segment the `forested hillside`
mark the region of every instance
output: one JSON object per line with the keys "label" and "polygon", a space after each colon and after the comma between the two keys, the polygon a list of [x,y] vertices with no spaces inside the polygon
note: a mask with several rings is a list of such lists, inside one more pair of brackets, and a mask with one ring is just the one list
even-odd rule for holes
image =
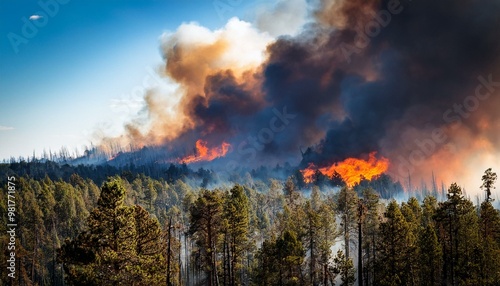
{"label": "forested hillside", "polygon": [[[251,174],[240,180],[240,184],[227,183],[211,188],[210,178],[217,177],[208,171],[191,172],[181,167],[147,175],[133,170],[126,171],[103,167],[93,172],[94,179],[84,175],[85,167],[78,172],[72,167],[61,167],[55,164],[52,173],[35,164],[29,168],[6,164],[1,169],[8,176],[15,171],[31,169],[16,177],[17,260],[15,280],[2,280],[1,285],[82,285],[498,285],[500,281],[500,213],[494,205],[496,175],[490,168],[483,176],[484,201],[473,202],[456,183],[449,185],[443,198],[436,189],[405,200],[387,199],[389,192],[381,198],[382,189],[374,190],[373,185],[379,178],[349,188],[339,181],[337,186],[316,182],[305,186],[294,175],[285,180],[271,179],[254,179]],[[7,183],[2,181],[0,197],[2,214],[7,213]],[[2,279],[7,279],[7,261],[2,259]],[[6,234],[7,216],[3,215],[0,230]],[[1,248],[6,251],[9,237],[2,235]],[[189,175],[202,183],[195,186]]]}

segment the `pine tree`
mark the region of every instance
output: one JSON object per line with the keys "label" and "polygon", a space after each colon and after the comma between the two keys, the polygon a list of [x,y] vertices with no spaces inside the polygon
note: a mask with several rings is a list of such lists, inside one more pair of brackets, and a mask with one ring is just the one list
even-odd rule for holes
{"label": "pine tree", "polygon": [[423,201],[422,208],[421,227],[418,239],[418,256],[420,276],[420,285],[441,285],[442,272],[443,268],[443,255],[442,248],[437,236],[435,218],[438,206],[437,199],[433,196],[426,196]]}
{"label": "pine tree", "polygon": [[331,261],[332,255],[331,246],[335,244],[335,240],[338,236],[337,227],[335,220],[334,210],[334,206],[330,205],[326,202],[323,202],[317,211],[319,215],[320,223],[321,228],[319,229],[317,238],[318,256],[318,262],[321,266],[321,276],[324,284],[326,285],[329,274],[329,269],[331,265]]}
{"label": "pine tree", "polygon": [[454,182],[448,190],[447,201],[439,203],[439,207],[435,216],[438,229],[438,237],[441,243],[443,254],[443,266],[442,277],[443,283],[449,283],[453,285],[461,284],[476,285],[479,283],[478,279],[481,257],[479,245],[479,232],[478,217],[472,202],[463,196],[461,188]]}
{"label": "pine tree", "polygon": [[481,204],[480,209],[480,228],[481,244],[483,256],[482,256],[480,269],[481,273],[481,283],[484,285],[495,285],[496,282],[500,281],[500,260],[497,258],[500,257],[500,211],[494,209],[489,199]]}
{"label": "pine tree", "polygon": [[133,269],[134,280],[137,284],[152,285],[165,285],[166,262],[164,251],[166,249],[165,242],[162,238],[162,233],[160,225],[157,219],[152,218],[150,214],[142,207],[136,204],[134,207],[135,230],[136,234],[134,243],[135,249],[135,254],[137,257],[136,267]]}
{"label": "pine tree", "polygon": [[317,271],[318,241],[318,237],[321,227],[320,217],[316,210],[312,206],[311,201],[307,201],[304,208],[305,208],[306,218],[307,219],[305,237],[305,245],[309,251],[309,282],[313,285],[317,285]]}
{"label": "pine tree", "polygon": [[262,247],[257,253],[256,257],[258,262],[255,267],[254,271],[255,281],[257,285],[304,285],[305,281],[301,277],[301,266],[304,260],[305,253],[303,245],[294,232],[286,230],[278,239],[272,238],[264,241]]}
{"label": "pine tree", "polygon": [[491,197],[491,190],[495,188],[494,185],[497,179],[497,174],[493,172],[491,168],[488,168],[482,177],[483,184],[481,185],[481,189],[484,189],[486,192],[486,200],[487,202],[492,200]]}
{"label": "pine tree", "polygon": [[60,181],[54,183],[54,198],[56,202],[54,208],[54,212],[57,214],[54,219],[55,219],[59,232],[63,238],[68,237],[73,237],[77,235],[79,231],[83,228],[85,220],[81,217],[87,217],[89,213],[88,213],[81,193],[77,193],[71,184]]}
{"label": "pine tree", "polygon": [[373,280],[376,273],[375,264],[377,256],[376,243],[378,239],[379,231],[380,217],[382,213],[380,210],[382,206],[379,201],[379,195],[373,189],[370,188],[363,190],[363,203],[366,209],[363,222],[364,222],[363,229],[363,243],[362,247],[364,252],[364,263],[363,270],[365,278],[365,282],[369,285],[373,285]]}
{"label": "pine tree", "polygon": [[337,254],[334,258],[334,263],[333,272],[335,276],[340,275],[341,286],[350,286],[354,285],[355,279],[355,271],[353,262],[351,258],[346,257],[342,251],[338,250]]}
{"label": "pine tree", "polygon": [[418,268],[419,264],[417,251],[418,249],[418,237],[422,230],[421,222],[422,218],[422,210],[417,199],[415,197],[411,197],[406,204],[404,201],[401,206],[401,211],[406,220],[407,224],[409,228],[407,239],[407,248],[403,254],[405,258],[406,269],[404,273],[406,275],[401,279],[412,285],[416,285],[419,284],[419,270]]}
{"label": "pine tree", "polygon": [[296,234],[292,231],[285,231],[281,237],[276,241],[276,245],[278,265],[276,265],[279,269],[280,274],[278,284],[281,285],[302,285],[304,281],[301,280],[301,271],[300,267],[304,260],[305,253],[302,242],[298,239]]}
{"label": "pine tree", "polygon": [[159,225],[156,219],[151,218],[147,212],[140,207],[130,207],[124,205],[125,189],[122,182],[117,178],[109,180],[103,184],[97,206],[91,213],[87,221],[87,229],[82,232],[73,240],[67,239],[59,251],[59,260],[63,265],[68,283],[72,285],[115,285],[132,283],[134,285],[165,285],[165,260],[162,254],[163,250]]}
{"label": "pine tree", "polygon": [[224,209],[224,219],[226,222],[225,237],[223,249],[229,255],[225,256],[228,258],[227,270],[229,281],[228,285],[238,285],[242,283],[238,279],[240,275],[237,276],[240,272],[242,268],[242,257],[244,252],[248,247],[249,207],[249,203],[242,186],[236,185],[231,189],[230,193],[227,197]]}
{"label": "pine tree", "polygon": [[380,225],[380,239],[378,243],[377,249],[379,253],[377,258],[376,267],[379,270],[375,278],[375,285],[410,285],[410,281],[405,281],[407,266],[406,256],[405,254],[408,248],[410,227],[406,221],[396,201],[392,200],[387,207],[384,216],[385,220]]}
{"label": "pine tree", "polygon": [[257,252],[256,257],[257,262],[253,269],[254,279],[256,285],[280,285],[279,283],[282,276],[279,258],[278,257],[278,251],[276,245],[276,238],[265,239],[261,247]]}
{"label": "pine tree", "polygon": [[286,180],[284,188],[284,194],[287,201],[287,204],[291,206],[296,206],[300,204],[300,194],[297,189],[296,185],[294,181],[295,177],[290,177]]}
{"label": "pine tree", "polygon": [[435,227],[435,223],[434,221],[436,213],[438,206],[437,199],[433,196],[426,196],[423,201],[422,210],[422,219],[421,223],[424,228],[429,225]]}
{"label": "pine tree", "polygon": [[418,257],[420,276],[420,285],[441,285],[442,256],[441,246],[439,243],[434,227],[429,223],[425,228],[420,234],[418,244],[419,248],[419,253]]}
{"label": "pine tree", "polygon": [[47,209],[54,201],[52,192],[50,188],[38,189],[39,194],[44,194],[45,196],[40,204],[37,201],[35,196],[37,195],[32,188],[33,185],[40,187],[38,184],[28,179],[20,178],[18,184],[18,188],[22,190],[21,198],[17,200],[19,213],[17,215],[18,219],[23,218],[23,222],[20,226],[20,239],[23,243],[23,247],[16,246],[17,253],[22,254],[18,256],[20,266],[23,267],[26,274],[23,278],[24,283],[43,284],[45,268],[44,261],[49,257],[49,253],[53,245],[50,243],[46,226],[49,225],[44,219],[45,214],[53,223],[54,215],[53,210]]}
{"label": "pine tree", "polygon": [[363,199],[359,199],[358,202],[357,218],[358,220],[357,224],[358,224],[358,265],[357,270],[358,284],[362,285],[364,284],[364,280],[363,269],[364,269],[363,262],[364,261],[363,248],[364,243],[363,242],[364,234],[363,230],[366,216],[367,208]]}
{"label": "pine tree", "polygon": [[190,208],[190,227],[189,232],[194,238],[200,250],[202,259],[201,261],[203,269],[207,277],[206,285],[217,285],[218,277],[217,247],[220,240],[223,218],[223,193],[217,190],[213,191],[206,190],[202,190],[198,198]]}
{"label": "pine tree", "polygon": [[481,282],[485,285],[493,285],[499,281],[500,281],[500,262],[498,258],[500,255],[500,212],[493,207],[491,203],[493,200],[491,197],[491,190],[495,189],[494,184],[497,178],[497,174],[493,172],[491,168],[488,168],[482,177],[483,185],[480,187],[486,191],[486,195],[485,202],[482,203],[480,207],[480,223],[482,247],[482,253],[483,253],[480,265],[481,271]]}
{"label": "pine tree", "polygon": [[341,232],[344,238],[344,252],[346,257],[349,258],[350,256],[350,246],[352,238],[352,234],[356,233],[357,219],[357,207],[358,197],[352,188],[343,187],[340,191],[336,196],[337,213],[340,218],[342,231]]}
{"label": "pine tree", "polygon": [[[185,226],[183,220],[183,212],[176,206],[172,206],[168,210],[164,210],[159,213],[163,218],[163,234],[165,248],[165,252],[167,280],[167,285],[182,285],[183,279],[183,274],[185,278],[187,273],[182,273],[181,264],[182,266],[182,250],[181,252],[182,244],[182,237],[185,233]],[[189,259],[185,258],[186,264],[188,263]],[[185,249],[185,253],[188,254],[188,249]],[[187,238],[186,236],[183,242],[186,242]],[[183,247],[187,248],[187,242]]]}
{"label": "pine tree", "polygon": [[305,210],[302,203],[303,198],[299,192],[295,190],[292,194],[294,199],[291,201],[287,198],[283,207],[283,211],[277,214],[276,233],[282,234],[286,231],[290,231],[294,233],[299,239],[303,238],[307,230],[306,215]]}

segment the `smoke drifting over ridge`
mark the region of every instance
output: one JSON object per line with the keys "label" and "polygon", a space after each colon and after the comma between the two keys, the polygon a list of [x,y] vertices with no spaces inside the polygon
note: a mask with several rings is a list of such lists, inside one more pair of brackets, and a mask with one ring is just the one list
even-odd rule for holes
{"label": "smoke drifting over ridge", "polygon": [[[321,167],[350,157],[366,157],[373,151],[390,159],[391,175],[401,178],[411,174],[428,178],[433,169],[441,180],[479,178],[486,167],[500,168],[498,161],[500,145],[500,38],[500,1],[481,2],[468,0],[420,1],[335,1],[323,0],[314,11],[314,21],[308,23],[298,35],[275,38],[243,21],[232,18],[222,30],[210,31],[196,24],[183,24],[176,32],[164,36],[162,47],[165,60],[164,75],[176,85],[175,95],[151,91],[146,98],[149,122],[146,129],[140,124],[129,123],[126,138],[139,146],[156,145],[166,146],[171,150],[193,146],[199,138],[207,141],[208,146],[217,146],[224,142],[231,143],[233,150],[227,155],[235,160],[252,164],[291,161],[299,162],[302,167],[312,162]],[[269,134],[270,120],[280,114],[274,122],[279,128]],[[288,123],[280,119],[287,111],[291,115]],[[300,157],[299,147],[308,150]],[[476,173],[469,174],[469,167]]]}

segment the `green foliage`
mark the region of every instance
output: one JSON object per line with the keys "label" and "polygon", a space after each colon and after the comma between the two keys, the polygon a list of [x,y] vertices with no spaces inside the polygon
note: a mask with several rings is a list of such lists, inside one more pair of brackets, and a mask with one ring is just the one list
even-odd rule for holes
{"label": "green foliage", "polygon": [[254,266],[253,273],[254,277],[254,281],[256,285],[277,285],[282,278],[280,269],[278,269],[280,265],[278,258],[278,254],[276,244],[276,239],[266,239],[262,244],[261,248],[257,251],[256,256],[257,263]]}
{"label": "green foliage", "polygon": [[362,219],[362,234],[363,238],[362,251],[364,269],[362,269],[365,280],[364,282],[369,285],[373,284],[374,277],[376,272],[375,265],[377,254],[376,248],[379,237],[379,230],[380,220],[383,210],[383,206],[379,200],[379,195],[373,189],[369,188],[362,191],[363,203],[366,209],[364,216]]}
{"label": "green foliage", "polygon": [[493,186],[497,179],[497,174],[493,172],[491,168],[488,168],[482,177],[483,184],[481,185],[481,189],[484,189],[486,192],[486,200],[487,202],[492,200],[491,197],[491,190],[496,188]]}
{"label": "green foliage", "polygon": [[335,239],[338,234],[336,229],[335,216],[335,207],[326,200],[321,200],[321,195],[318,188],[314,188],[312,193],[310,201],[307,201],[304,206],[306,218],[304,222],[306,231],[303,239],[303,243],[309,253],[308,257],[309,277],[309,282],[313,285],[317,285],[320,281],[325,280],[328,274],[327,271],[331,261],[331,246],[335,244]]}
{"label": "green foliage", "polygon": [[340,192],[335,196],[335,200],[337,208],[337,214],[339,215],[341,222],[341,232],[344,238],[344,252],[346,257],[350,257],[350,251],[351,243],[353,242],[351,238],[355,235],[357,227],[357,218],[358,196],[354,190],[350,188],[345,187],[340,190]]}
{"label": "green foliage", "polygon": [[221,235],[223,215],[223,196],[222,192],[217,190],[213,191],[206,190],[202,190],[198,198],[190,208],[190,225],[189,232],[194,238],[199,249],[202,267],[207,276],[207,285],[215,285],[218,277],[217,266],[217,247],[219,243]]}
{"label": "green foliage", "polygon": [[243,187],[236,185],[230,191],[225,200],[226,200],[224,207],[225,241],[225,247],[227,255],[223,256],[228,260],[227,267],[225,267],[228,281],[230,285],[241,284],[240,278],[241,270],[243,267],[243,263],[242,259],[245,250],[249,249],[248,241],[249,219],[249,203],[247,197],[244,192]]}
{"label": "green foliage", "polygon": [[482,285],[495,285],[500,279],[500,260],[497,258],[500,257],[500,214],[499,210],[494,209],[490,201],[486,201],[481,204],[479,221],[482,252],[483,254],[480,261],[481,281]]}
{"label": "green foliage", "polygon": [[407,271],[407,253],[410,242],[410,226],[404,217],[396,201],[392,200],[387,207],[384,216],[384,220],[380,226],[380,239],[377,248],[379,253],[377,258],[376,267],[379,271],[376,275],[375,285],[407,285],[411,282],[406,280],[407,276],[406,269]]}
{"label": "green foliage", "polygon": [[[400,203],[392,201],[385,205],[379,201],[380,194],[390,194],[381,183],[374,192],[367,182],[331,193],[324,193],[328,184],[313,186],[309,197],[296,176],[283,181],[275,179],[262,181],[255,177],[255,172],[241,174],[242,186],[236,185],[215,190],[199,189],[200,184],[212,185],[214,173],[201,169],[195,173],[183,166],[175,166],[154,176],[137,173],[135,167],[105,181],[106,167],[82,168],[76,173],[69,172],[73,167],[58,167],[46,175],[37,170],[40,165],[32,165],[34,177],[18,177],[17,214],[22,220],[18,228],[17,263],[17,282],[21,285],[66,285],[63,276],[72,285],[165,285],[339,285],[353,285],[357,253],[332,253],[331,249],[344,245],[348,251],[361,244],[362,273],[364,285],[498,285],[500,278],[500,214],[490,199],[475,207],[458,186],[452,183],[443,202],[429,195],[420,202],[416,197]],[[6,185],[0,185],[0,212],[6,213]],[[494,190],[494,172],[486,173],[490,184],[483,184],[483,189]],[[0,230],[5,232],[6,219],[3,215]],[[1,237],[0,247],[5,250],[7,239]],[[2,261],[2,277],[6,277],[6,263]],[[365,210],[358,214],[358,204],[361,200]],[[0,284],[7,285],[6,281],[0,278]],[[167,284],[167,264],[170,276]],[[101,191],[96,184],[103,182]]]}
{"label": "green foliage", "polygon": [[479,246],[479,230],[477,213],[471,201],[465,198],[460,187],[455,183],[450,186],[447,196],[448,200],[441,202],[435,216],[438,231],[443,253],[443,278],[444,282],[455,284],[477,285],[481,284],[478,280],[479,272],[480,251]]}
{"label": "green foliage", "polygon": [[255,272],[257,285],[302,285],[301,281],[301,271],[300,267],[304,260],[305,252],[301,242],[293,231],[286,231],[278,238],[264,241],[261,249],[257,254],[257,256],[259,263]]}
{"label": "green foliage", "polygon": [[428,224],[422,232],[421,232],[418,243],[419,248],[417,261],[420,273],[419,272],[420,277],[421,285],[441,285],[441,272],[443,264],[442,249],[437,236],[434,228],[432,225]]}
{"label": "green foliage", "polygon": [[119,179],[113,179],[104,183],[103,187],[101,189],[101,194],[99,198],[97,203],[98,207],[104,210],[114,210],[122,207],[125,197],[125,189],[123,185]]}
{"label": "green foliage", "polygon": [[354,285],[355,279],[355,274],[356,270],[355,270],[353,262],[351,258],[347,258],[341,250],[338,250],[337,254],[334,258],[334,264],[333,273],[336,275],[340,275],[341,286],[350,286]]}
{"label": "green foliage", "polygon": [[73,240],[67,239],[59,251],[59,261],[63,264],[68,283],[74,285],[113,285],[133,283],[137,285],[165,285],[165,260],[162,251],[164,247],[161,237],[161,231],[158,221],[154,219],[140,206],[130,207],[123,204],[125,197],[125,189],[121,180],[114,178],[104,183],[97,203],[98,207],[91,212],[87,222],[87,228]]}

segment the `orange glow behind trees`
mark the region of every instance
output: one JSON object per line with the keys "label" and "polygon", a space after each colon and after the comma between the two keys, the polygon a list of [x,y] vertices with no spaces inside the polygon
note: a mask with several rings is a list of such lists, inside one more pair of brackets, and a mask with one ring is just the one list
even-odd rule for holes
{"label": "orange glow behind trees", "polygon": [[341,162],[335,163],[329,166],[318,168],[312,163],[305,169],[300,171],[302,174],[306,183],[311,183],[317,170],[318,171],[329,178],[336,172],[341,176],[345,183],[349,186],[353,186],[359,183],[363,177],[364,178],[369,180],[385,172],[389,166],[389,160],[383,156],[379,159],[376,158],[376,152],[369,153],[369,158],[367,161],[362,159],[352,158],[348,158]]}
{"label": "orange glow behind trees", "polygon": [[187,156],[179,160],[180,162],[188,164],[203,161],[211,161],[217,158],[225,156],[229,150],[231,146],[229,143],[223,142],[220,147],[209,148],[206,141],[200,139],[196,141],[196,154]]}

